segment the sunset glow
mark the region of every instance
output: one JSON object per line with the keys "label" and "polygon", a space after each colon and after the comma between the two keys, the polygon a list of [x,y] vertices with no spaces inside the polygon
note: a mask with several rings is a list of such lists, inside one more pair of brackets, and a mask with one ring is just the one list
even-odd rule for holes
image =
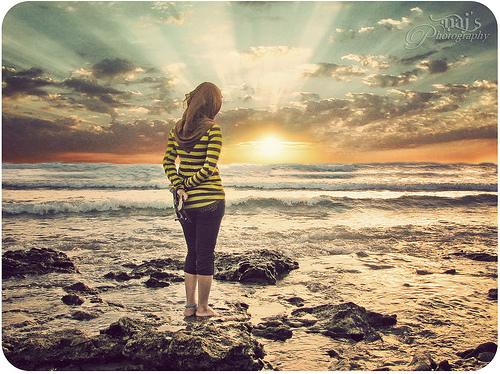
{"label": "sunset glow", "polygon": [[[486,7],[474,2],[421,3],[417,5],[403,2],[327,2],[21,2],[10,9],[3,21],[3,162],[77,161],[135,163],[160,163],[168,131],[182,115],[184,95],[205,80],[219,85],[223,95],[223,105],[216,119],[221,126],[224,142],[221,160],[226,163],[253,162],[369,162],[375,159],[391,161],[497,162],[497,39],[495,18]],[[468,11],[480,20],[482,33],[492,35],[488,39],[457,42],[427,38],[418,48],[408,49],[405,43],[407,33],[418,25],[449,14],[463,15]]]}
{"label": "sunset glow", "polygon": [[267,135],[267,136],[255,142],[256,147],[256,151],[263,157],[271,159],[278,157],[282,154],[284,148],[284,144],[281,139],[280,139],[274,135]]}

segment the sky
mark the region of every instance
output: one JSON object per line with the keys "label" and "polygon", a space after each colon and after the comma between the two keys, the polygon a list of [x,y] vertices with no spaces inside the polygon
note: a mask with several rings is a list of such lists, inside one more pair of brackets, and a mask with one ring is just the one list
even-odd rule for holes
{"label": "sky", "polygon": [[162,163],[168,132],[182,115],[184,96],[204,80],[215,83],[223,92],[223,104],[216,120],[222,127],[223,141],[220,163],[413,162],[497,162],[497,27],[495,18],[489,9],[477,2],[86,2],[49,2],[27,1],[13,6],[4,17],[2,27],[2,162],[77,162]]}

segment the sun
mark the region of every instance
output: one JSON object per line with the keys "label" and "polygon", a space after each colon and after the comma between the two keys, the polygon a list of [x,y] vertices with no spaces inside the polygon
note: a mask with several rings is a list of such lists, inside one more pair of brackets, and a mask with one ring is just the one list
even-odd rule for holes
{"label": "sun", "polygon": [[269,158],[271,159],[279,157],[282,153],[284,148],[284,143],[280,138],[272,134],[270,134],[256,141],[256,148],[259,153],[261,157]]}
{"label": "sun", "polygon": [[227,146],[225,152],[227,159],[238,160],[237,162],[262,163],[267,164],[287,162],[305,162],[312,159],[313,153],[310,142],[296,139],[293,140],[282,137],[279,133],[267,131],[269,132],[262,132],[251,140],[248,140]]}

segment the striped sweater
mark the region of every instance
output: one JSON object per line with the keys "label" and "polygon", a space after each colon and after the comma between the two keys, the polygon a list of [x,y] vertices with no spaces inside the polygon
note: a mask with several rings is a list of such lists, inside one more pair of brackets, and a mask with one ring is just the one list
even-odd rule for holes
{"label": "striped sweater", "polygon": [[[201,208],[219,200],[225,199],[225,192],[222,183],[217,164],[221,152],[222,140],[221,128],[218,124],[214,124],[200,139],[194,146],[192,150],[188,152],[180,148],[175,138],[173,127],[169,133],[167,146],[163,161],[164,170],[168,179],[175,188],[183,188],[189,196],[184,204],[185,209]],[[176,169],[175,161],[178,155],[180,159],[179,170]]]}

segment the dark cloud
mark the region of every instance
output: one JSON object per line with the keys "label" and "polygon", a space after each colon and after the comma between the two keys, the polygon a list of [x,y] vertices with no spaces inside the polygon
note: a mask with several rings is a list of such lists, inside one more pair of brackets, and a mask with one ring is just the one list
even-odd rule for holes
{"label": "dark cloud", "polygon": [[434,60],[425,60],[420,62],[419,67],[426,69],[427,69],[430,74],[441,73],[446,72],[448,69],[448,64],[446,60],[447,59],[436,59]]}
{"label": "dark cloud", "polygon": [[108,86],[104,86],[93,80],[77,78],[70,78],[65,80],[59,85],[70,88],[78,94],[68,93],[61,93],[72,105],[80,105],[91,111],[101,113],[106,113],[114,117],[116,114],[115,108],[120,107],[127,107],[131,105],[121,100],[129,97],[129,93],[124,92]]}
{"label": "dark cloud", "polygon": [[45,72],[39,68],[33,67],[27,70],[18,71],[12,67],[8,67],[2,66],[3,84],[2,91],[4,96],[16,98],[28,95],[39,96],[47,96],[48,92],[43,88],[53,85],[54,83],[52,79],[44,76]]}
{"label": "dark cloud", "polygon": [[78,118],[63,118],[56,120],[48,120],[24,116],[11,115],[4,113],[2,117],[3,129],[2,143],[3,151],[3,160],[7,162],[30,157],[35,158],[67,152],[101,152],[121,154],[152,153],[156,152],[160,154],[164,149],[168,130],[174,123],[173,121],[145,120],[139,120],[128,123],[124,123],[115,121],[105,127],[96,126],[90,129],[80,128]]}
{"label": "dark cloud", "polygon": [[[180,105],[179,101],[173,98],[173,81],[174,77],[166,76],[156,68],[147,69],[150,75],[134,80],[125,80],[117,82],[111,79],[107,80],[105,85],[92,74],[90,78],[76,77],[67,78],[62,80],[55,80],[47,76],[43,70],[35,67],[25,70],[19,70],[14,67],[3,66],[3,96],[15,99],[29,95],[34,95],[43,98],[48,105],[47,110],[58,109],[73,112],[80,110],[87,110],[92,112],[109,114],[113,119],[117,117],[117,108],[130,108],[132,118],[135,112],[139,115],[159,115],[176,111]],[[111,61],[120,61],[120,59],[100,61],[96,73],[100,77],[109,76],[107,77],[117,76],[131,70],[125,67],[133,65],[125,62],[113,65]],[[140,90],[136,87],[129,91],[116,88],[116,84],[127,86],[141,84]]]}
{"label": "dark cloud", "polygon": [[86,79],[74,78],[70,78],[63,81],[62,85],[69,87],[79,92],[87,94],[91,96],[100,96],[112,94],[121,94],[124,92],[111,87],[102,86],[96,82],[98,81],[93,81]]}
{"label": "dark cloud", "polygon": [[350,100],[344,99],[334,99],[334,98],[315,101],[311,98],[308,99],[305,111],[309,113],[316,113],[326,111],[336,110],[340,110],[348,108],[351,102]]}
{"label": "dark cloud", "polygon": [[[311,141],[346,150],[371,150],[409,148],[427,144],[470,139],[497,139],[496,96],[497,82],[483,80],[467,84],[435,84],[435,91],[425,92],[410,90],[392,89],[386,94],[362,93],[348,93],[345,98],[316,99],[312,95],[298,106],[284,106],[275,111],[246,108],[239,108],[221,112],[216,119],[222,126],[226,144],[237,142],[260,130],[268,129],[270,123],[285,134],[301,133]],[[49,120],[3,113],[3,154],[5,162],[43,155],[56,155],[62,152],[107,152],[119,154],[160,153],[164,150],[166,135],[175,122],[175,118],[164,121],[138,120],[127,122],[114,120],[107,126],[91,125],[87,122],[83,123],[77,116],[55,120]]]}
{"label": "dark cloud", "polygon": [[393,57],[393,60],[402,64],[409,65],[409,64],[413,64],[438,52],[438,50],[431,50],[429,51],[421,54],[404,57],[399,58]]}
{"label": "dark cloud", "polygon": [[421,69],[414,69],[412,70],[403,72],[399,75],[381,74],[373,74],[366,77],[363,81],[365,84],[371,87],[395,87],[409,84],[417,80],[420,73],[421,73]]}
{"label": "dark cloud", "polygon": [[477,80],[471,84],[466,84],[442,83],[433,84],[433,87],[439,92],[443,94],[449,95],[453,100],[458,101],[463,101],[468,96],[472,93],[480,93],[489,92],[496,96],[497,90],[497,81]]}
{"label": "dark cloud", "polygon": [[[348,93],[345,98],[314,99],[304,100],[302,106],[294,107],[283,107],[275,111],[240,108],[223,112],[219,118],[225,134],[231,141],[243,138],[255,130],[264,129],[271,123],[278,125],[284,133],[294,134],[298,131],[312,141],[344,149],[356,149],[369,150],[402,148],[458,140],[496,138],[496,81],[476,81],[471,84],[458,85],[454,84],[438,85],[434,91],[422,91],[393,89],[387,94],[380,95],[372,93]],[[484,105],[488,106],[488,110],[484,110]],[[485,98],[491,101],[484,102]]]}
{"label": "dark cloud", "polygon": [[119,58],[106,58],[101,61],[95,64],[91,67],[92,74],[97,78],[114,78],[134,71],[137,67],[136,65],[125,59]]}
{"label": "dark cloud", "polygon": [[[483,139],[497,139],[497,127],[495,124],[464,127],[456,129],[446,129],[438,128],[423,130],[421,125],[409,122],[403,123],[393,127],[389,132],[387,127],[378,129],[378,137],[368,136],[377,130],[373,129],[362,134],[365,136],[353,137],[343,144],[351,149],[376,150],[385,150],[415,148],[420,146],[457,141]],[[421,131],[414,131],[419,128]]]}
{"label": "dark cloud", "polygon": [[66,139],[59,137],[72,130],[70,126],[75,123],[69,123],[63,120],[59,121],[53,121],[23,116],[12,116],[4,113],[2,116],[2,138],[3,160],[7,162],[30,157],[35,158],[41,154],[51,151],[53,147],[72,146],[63,142]]}

